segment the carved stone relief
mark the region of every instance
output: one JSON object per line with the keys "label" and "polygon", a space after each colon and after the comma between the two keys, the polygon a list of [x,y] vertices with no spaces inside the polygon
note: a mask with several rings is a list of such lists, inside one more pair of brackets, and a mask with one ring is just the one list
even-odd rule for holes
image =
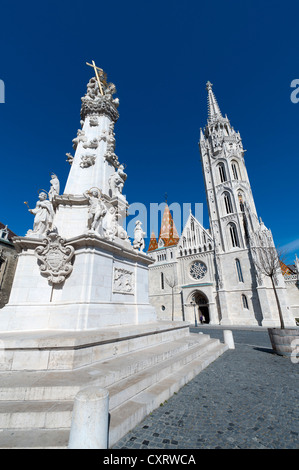
{"label": "carved stone relief", "polygon": [[48,278],[48,282],[52,285],[60,284],[64,282],[67,276],[72,272],[73,268],[71,261],[74,254],[74,247],[69,245],[65,247],[65,240],[55,231],[49,233],[47,237],[44,241],[46,245],[38,246],[35,250],[35,254],[40,262],[40,272]]}
{"label": "carved stone relief", "polygon": [[83,144],[83,148],[88,149],[86,148],[96,149],[98,146],[98,142],[97,138],[96,138],[92,139],[92,140],[88,142]]}
{"label": "carved stone relief", "polygon": [[96,156],[97,155],[83,155],[81,156],[81,160],[80,167],[83,168],[87,168],[95,164]]}
{"label": "carved stone relief", "polygon": [[132,294],[132,296],[135,292],[135,277],[133,272],[122,268],[116,268],[115,266],[114,270],[113,279],[113,292],[118,293]]}

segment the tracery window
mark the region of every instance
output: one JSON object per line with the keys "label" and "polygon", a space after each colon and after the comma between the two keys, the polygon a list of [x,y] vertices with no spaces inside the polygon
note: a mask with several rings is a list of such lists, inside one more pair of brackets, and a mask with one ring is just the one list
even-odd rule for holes
{"label": "tracery window", "polygon": [[244,282],[241,266],[240,260],[238,259],[236,259],[236,266],[239,282]]}
{"label": "tracery window", "polygon": [[191,264],[190,269],[190,274],[193,279],[198,280],[204,278],[207,272],[207,268],[205,264],[203,262],[199,261],[195,261]]}
{"label": "tracery window", "polygon": [[240,209],[243,213],[244,211],[244,207],[243,196],[241,192],[239,192],[238,195],[240,207]]}
{"label": "tracery window", "polygon": [[227,181],[226,174],[225,170],[224,163],[220,163],[218,166],[219,171],[220,181],[221,183]]}
{"label": "tracery window", "polygon": [[230,194],[227,192],[225,192],[224,195],[224,201],[225,205],[226,213],[229,214],[233,212],[233,209]]}
{"label": "tracery window", "polygon": [[237,230],[235,224],[231,223],[229,225],[229,229],[231,240],[232,246],[234,247],[238,247],[239,245]]}
{"label": "tracery window", "polygon": [[232,166],[231,164],[234,179],[238,180],[239,179],[239,175],[238,166],[237,162],[232,162]]}

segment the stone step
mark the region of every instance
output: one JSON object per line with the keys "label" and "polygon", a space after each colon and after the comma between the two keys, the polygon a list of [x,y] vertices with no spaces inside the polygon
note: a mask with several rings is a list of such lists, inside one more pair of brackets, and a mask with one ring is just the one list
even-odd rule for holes
{"label": "stone step", "polygon": [[[0,413],[0,428],[5,429],[35,429],[39,428],[44,429],[58,428],[59,429],[70,428],[71,424],[71,419],[73,407],[73,401],[52,402],[48,401],[23,401],[19,402],[11,401],[1,402]],[[1,441],[1,433],[0,435],[0,443]]]}
{"label": "stone step", "polygon": [[[1,412],[7,421],[8,429],[3,429],[0,435],[0,448],[66,448],[68,443],[69,431],[71,420],[73,401],[51,402],[33,402],[24,403],[1,402]],[[182,358],[179,362],[179,368],[175,367],[175,370],[164,378],[142,390],[114,409],[111,405],[115,397],[121,390],[117,390],[110,387],[110,417],[109,446],[111,447],[122,437],[133,428],[152,411],[176,392],[226,350],[227,346],[216,340],[210,340],[204,347],[198,345],[198,356],[187,362]],[[27,422],[27,429],[20,429],[25,417],[23,413],[32,414],[30,428]],[[9,417],[9,406],[12,406],[14,416]],[[123,381],[121,388],[128,384]],[[174,362],[172,358],[165,362]]]}
{"label": "stone step", "polygon": [[0,372],[0,381],[3,384],[0,389],[0,401],[27,400],[25,401],[42,400],[47,400],[51,401],[58,400],[72,400],[78,392],[83,386],[96,385],[103,388],[107,388],[112,385],[124,379],[151,367],[155,366],[171,358],[180,356],[183,352],[198,346],[208,343],[211,338],[207,335],[190,334],[190,336],[149,348],[104,361],[78,370],[68,371],[40,371],[36,372],[26,371],[20,371]]}
{"label": "stone step", "polygon": [[41,332],[28,332],[0,333],[0,371],[38,371],[75,370],[92,365],[105,360],[112,359],[127,353],[131,353],[181,338],[189,336],[189,326],[184,322],[156,322],[147,324],[120,326],[116,328],[107,328],[103,330],[79,331],[65,331],[55,332],[51,331]]}
{"label": "stone step", "polygon": [[[0,428],[49,428],[55,427],[60,428],[69,427],[71,423],[71,417],[73,405],[73,400],[67,401],[68,400],[60,401],[36,400],[1,401],[0,414]],[[153,366],[108,387],[109,395],[109,402],[110,410],[130,399],[134,396],[176,370],[182,367],[218,343],[218,340],[208,340],[206,341],[189,341],[189,348],[176,356],[164,361],[159,367]],[[78,390],[84,386],[82,383]]]}
{"label": "stone step", "polygon": [[12,429],[7,429],[0,431],[0,448],[5,449],[66,449],[68,444],[69,434],[69,429],[31,429],[30,431],[26,430]]}
{"label": "stone step", "polygon": [[126,402],[133,396],[141,392],[161,380],[165,377],[173,373],[177,370],[185,366],[201,355],[210,350],[219,344],[219,340],[210,339],[206,341],[198,343],[194,343],[186,350],[176,356],[172,356],[163,362],[158,367],[155,365],[129,377],[108,387],[109,395],[110,409],[112,410],[124,402]]}
{"label": "stone step", "polygon": [[[208,352],[203,353],[198,359],[186,365],[183,370],[178,371],[172,374],[159,383],[152,386],[146,391],[142,392],[132,399],[111,411],[111,415],[109,439],[109,446],[111,447],[122,437],[139,423],[148,414],[171,396],[212,362],[228,348],[222,344],[214,344],[213,348]],[[1,448],[67,448],[69,433],[69,429],[54,429],[39,429],[25,430],[14,429],[4,430],[1,434]]]}

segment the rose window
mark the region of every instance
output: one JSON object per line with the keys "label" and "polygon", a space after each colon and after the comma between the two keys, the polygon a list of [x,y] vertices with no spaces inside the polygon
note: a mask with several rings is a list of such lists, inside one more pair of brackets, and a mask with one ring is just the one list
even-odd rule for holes
{"label": "rose window", "polygon": [[207,273],[207,269],[206,265],[202,262],[198,261],[196,261],[191,265],[190,270],[190,274],[194,279],[199,280],[203,278],[206,274]]}

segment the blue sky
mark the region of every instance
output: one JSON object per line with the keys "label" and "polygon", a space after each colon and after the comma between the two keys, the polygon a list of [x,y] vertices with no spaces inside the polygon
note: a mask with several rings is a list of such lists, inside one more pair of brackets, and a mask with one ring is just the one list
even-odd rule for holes
{"label": "blue sky", "polygon": [[87,1],[10,2],[1,6],[0,53],[0,78],[5,84],[5,103],[0,105],[1,138],[0,142],[2,195],[0,205],[0,220],[20,236],[32,227],[33,217],[27,210],[24,200],[34,207],[39,189],[49,189],[50,172],[55,172],[59,177],[63,190],[70,167],[66,161],[65,152],[72,152],[72,141],[80,125],[80,99],[84,94],[92,71],[84,62],[94,60],[107,72],[109,80],[116,83],[120,117],[116,127],[116,152],[122,162],[126,163],[128,177],[124,191],[130,203],[140,202],[146,205],[163,202],[166,191],[169,203],[204,203],[204,225],[208,228],[208,217],[198,145],[200,127],[204,127],[207,120],[207,106],[206,81],[211,81],[222,112],[227,115],[235,129],[240,131],[246,151],[246,163],[258,213],[272,231],[277,245],[290,247],[287,262],[292,262],[295,253],[299,253],[298,192],[298,127],[299,105],[291,102],[291,81],[298,78],[298,2],[262,1],[175,1]]}

